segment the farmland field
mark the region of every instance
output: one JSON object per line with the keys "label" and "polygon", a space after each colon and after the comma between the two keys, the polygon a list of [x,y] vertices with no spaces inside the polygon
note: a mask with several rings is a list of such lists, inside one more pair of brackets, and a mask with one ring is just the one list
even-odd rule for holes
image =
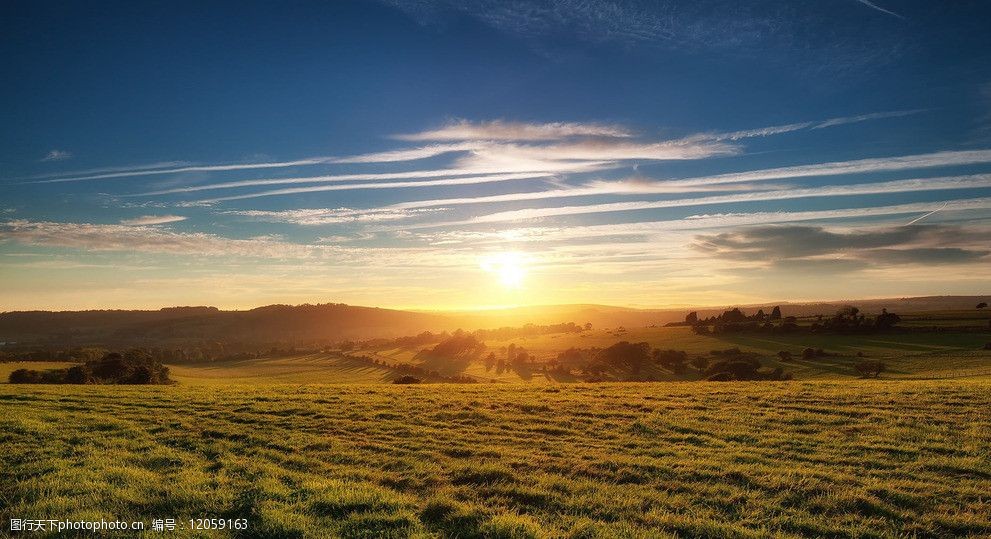
{"label": "farmland field", "polygon": [[152,386],[0,386],[0,454],[4,455],[5,480],[0,485],[0,518],[136,519],[210,517],[249,518],[250,530],[233,533],[245,537],[352,536],[519,537],[907,537],[982,537],[991,532],[991,385],[980,380],[604,384],[348,385],[261,384]]}
{"label": "farmland field", "polygon": [[[709,336],[694,335],[688,328],[638,328],[619,333],[612,330],[600,330],[578,334],[555,334],[502,341],[487,341],[486,353],[499,350],[511,343],[527,348],[538,364],[554,357],[562,350],[571,347],[606,347],[620,340],[645,341],[658,348],[685,350],[692,354],[703,355],[715,350],[733,347],[760,355],[767,367],[781,367],[801,380],[816,379],[852,379],[859,376],[853,368],[859,351],[869,358],[884,360],[887,366],[885,378],[893,379],[991,378],[991,353],[980,349],[991,337],[986,333],[905,334],[891,335],[819,335],[797,334]],[[384,365],[373,365],[344,357],[334,352],[312,352],[283,357],[177,364],[170,365],[172,376],[182,384],[209,385],[292,383],[309,384],[362,384],[389,383],[402,375],[387,365],[407,362],[416,363],[417,347],[401,348],[385,347],[359,351],[355,353],[380,360]],[[486,370],[479,356],[447,373],[465,374],[486,382],[543,384],[578,381],[578,377],[542,372],[538,369],[508,369],[502,373]],[[5,383],[10,372],[18,368],[42,369],[64,367],[71,363],[18,362],[0,364],[0,384]],[[657,380],[668,381],[698,380],[700,376],[694,369],[677,375],[651,365],[644,373]],[[824,348],[830,356],[811,359],[799,357],[805,347]],[[774,355],[781,350],[791,351],[797,358],[783,363]]]}

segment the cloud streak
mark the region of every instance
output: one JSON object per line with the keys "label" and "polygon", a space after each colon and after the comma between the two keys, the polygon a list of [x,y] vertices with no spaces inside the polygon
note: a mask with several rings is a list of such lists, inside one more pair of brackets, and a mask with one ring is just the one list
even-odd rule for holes
{"label": "cloud streak", "polygon": [[62,161],[72,158],[72,153],[67,151],[56,149],[52,149],[39,161],[44,162]]}
{"label": "cloud streak", "polygon": [[614,137],[625,138],[632,137],[633,133],[622,126],[591,123],[577,123],[561,122],[541,124],[498,120],[483,122],[473,122],[461,119],[448,122],[439,128],[416,133],[395,135],[391,138],[406,141],[467,141],[471,140],[506,141],[537,141],[558,140],[573,137]]}
{"label": "cloud streak", "polygon": [[439,209],[413,209],[407,210],[386,208],[374,210],[364,210],[348,208],[326,209],[299,209],[275,211],[254,210],[229,211],[224,213],[230,215],[235,215],[268,222],[287,223],[308,226],[360,222],[376,222],[406,219],[420,214],[437,211]]}
{"label": "cloud streak", "polygon": [[858,2],[875,10],[903,20],[906,18],[899,14],[881,7],[867,0],[857,0]]}
{"label": "cloud streak", "polygon": [[172,223],[186,220],[185,216],[169,215],[156,216],[152,215],[146,215],[135,218],[120,220],[121,225],[134,226],[146,226]]}
{"label": "cloud streak", "polygon": [[[844,196],[907,192],[982,188],[991,187],[991,174],[915,179],[873,183],[781,190],[657,201],[639,201],[542,208],[532,208],[500,212],[478,216],[466,221],[420,225],[416,226],[445,226],[476,223],[492,223],[560,216],[694,206],[784,200],[802,198]],[[648,186],[639,192],[644,193],[650,191]]]}
{"label": "cloud streak", "polygon": [[200,165],[164,168],[146,168],[140,167],[112,172],[53,178],[45,180],[40,180],[34,183],[59,183],[91,180],[110,179],[159,175],[193,172],[213,172],[283,168],[324,164],[332,162],[334,158],[318,157],[291,161],[244,164]]}
{"label": "cloud streak", "polygon": [[378,183],[356,183],[288,188],[200,200],[195,202],[202,204],[212,204],[217,202],[306,193],[354,190],[377,189],[397,189],[460,185],[472,185],[485,183],[532,179],[548,178],[554,175],[549,173],[514,173],[434,180]]}

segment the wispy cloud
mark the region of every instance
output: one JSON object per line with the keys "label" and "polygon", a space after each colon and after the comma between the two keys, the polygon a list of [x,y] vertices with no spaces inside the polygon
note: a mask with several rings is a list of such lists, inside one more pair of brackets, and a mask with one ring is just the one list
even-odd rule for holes
{"label": "wispy cloud", "polygon": [[871,113],[852,116],[834,118],[816,124],[812,129],[818,129],[880,119],[894,118],[908,116],[924,112],[928,109],[914,109],[912,110],[892,111]]}
{"label": "wispy cloud", "polygon": [[145,226],[172,223],[186,220],[186,217],[174,215],[163,215],[159,216],[151,215],[147,215],[134,218],[121,220],[119,224],[130,226]]}
{"label": "wispy cloud", "polygon": [[655,201],[639,201],[524,209],[499,212],[478,216],[466,221],[427,224],[418,226],[447,226],[457,224],[504,222],[558,216],[633,211],[653,209],[794,199],[801,198],[846,196],[904,192],[984,188],[991,187],[991,174],[902,180],[885,182],[793,189]]}
{"label": "wispy cloud", "polygon": [[[869,266],[919,264],[928,266],[942,264],[962,264],[982,262],[990,252],[986,246],[991,237],[987,229],[969,229],[957,226],[937,225],[923,225],[833,230],[818,226],[760,226],[712,235],[695,236],[692,247],[708,256],[719,258],[754,262],[790,270],[801,269],[839,270],[862,269]],[[984,248],[975,246],[975,241],[983,242]]]}
{"label": "wispy cloud", "polygon": [[475,141],[470,141],[453,144],[437,144],[414,148],[370,153],[335,159],[333,162],[342,164],[353,163],[381,163],[420,160],[450,153],[476,150],[482,148],[487,143]]}
{"label": "wispy cloud", "polygon": [[[530,226],[493,230],[474,230],[458,229],[434,231],[409,230],[413,227],[405,227],[397,233],[431,243],[455,244],[466,243],[521,243],[538,242],[542,244],[606,237],[643,237],[643,241],[655,242],[659,238],[667,237],[670,232],[718,229],[730,229],[743,226],[816,221],[877,219],[918,213],[931,208],[930,202],[893,205],[801,211],[764,211],[700,214],[664,220],[578,226]],[[971,212],[991,209],[991,198],[954,199],[946,210],[954,212]]]}
{"label": "wispy cloud", "polygon": [[558,140],[571,137],[632,137],[633,133],[623,126],[589,123],[572,123],[566,122],[544,123],[531,123],[497,120],[482,122],[473,122],[461,119],[451,121],[439,128],[416,133],[394,135],[393,138],[406,141],[495,141]]}
{"label": "wispy cloud", "polygon": [[172,188],[145,192],[126,196],[150,196],[197,192],[209,190],[234,189],[238,188],[273,185],[286,185],[316,183],[333,183],[349,181],[369,182],[386,180],[447,177],[466,176],[483,176],[485,173],[462,169],[435,169],[392,173],[345,174],[280,178],[271,178],[222,182]]}
{"label": "wispy cloud", "polygon": [[297,243],[284,240],[275,236],[263,236],[241,239],[200,232],[178,232],[164,227],[19,220],[0,222],[0,242],[10,242],[37,247],[73,249],[90,252],[118,252],[260,259],[303,259],[333,261],[335,265],[352,265],[363,268],[406,269],[413,267],[441,268],[460,267],[473,263],[474,253],[428,248],[393,247],[343,247],[338,245]]}
{"label": "wispy cloud", "polygon": [[368,210],[345,208],[325,209],[299,209],[275,211],[257,210],[227,211],[222,213],[230,215],[235,215],[268,222],[290,223],[307,226],[359,222],[377,222],[404,219],[428,212],[439,211],[438,209],[393,209],[387,208]]}
{"label": "wispy cloud", "polygon": [[149,168],[141,167],[94,174],[67,176],[38,181],[37,183],[56,183],[92,180],[161,175],[194,172],[214,172],[296,167],[332,163],[334,158],[324,157],[318,157],[291,161],[260,163],[205,165],[201,165],[161,168]]}
{"label": "wispy cloud", "polygon": [[[682,199],[664,202],[673,205],[683,201],[711,200],[715,203],[761,200],[776,199],[790,192],[793,196],[783,198],[801,198],[813,196],[838,196],[848,194],[867,194],[927,190],[981,188],[988,185],[988,175],[925,178],[876,183],[866,183],[826,188],[795,189],[772,185],[713,184],[708,186],[683,186],[662,182],[640,179],[616,181],[593,181],[582,187],[496,195],[423,200],[398,203],[389,207],[403,209],[538,200],[606,195],[671,194],[699,192],[707,190],[726,191],[740,190],[748,192],[740,195],[731,195],[701,199]],[[745,189],[733,189],[741,186]]]}
{"label": "wispy cloud", "polygon": [[210,204],[225,201],[250,199],[255,198],[307,193],[354,190],[379,189],[396,189],[462,185],[471,185],[487,183],[531,179],[549,178],[554,175],[549,173],[513,173],[464,177],[434,180],[397,182],[371,183],[354,183],[287,188],[200,200],[195,202],[202,204]]}
{"label": "wispy cloud", "polygon": [[856,0],[856,1],[877,11],[890,15],[899,19],[905,19],[905,17],[899,14],[881,7],[867,0]]}
{"label": "wispy cloud", "polygon": [[52,149],[39,161],[46,162],[59,161],[63,161],[72,158],[72,153],[68,151],[56,149]]}
{"label": "wispy cloud", "polygon": [[949,151],[905,156],[876,158],[774,168],[701,177],[680,179],[666,182],[670,185],[684,186],[740,182],[753,182],[794,178],[840,175],[906,170],[947,166],[971,165],[991,162],[991,150],[971,150],[969,151]]}

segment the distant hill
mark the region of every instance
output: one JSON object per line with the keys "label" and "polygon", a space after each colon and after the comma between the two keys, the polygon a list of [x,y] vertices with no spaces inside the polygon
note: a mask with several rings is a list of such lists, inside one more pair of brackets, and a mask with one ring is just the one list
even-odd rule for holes
{"label": "distant hill", "polygon": [[450,312],[418,312],[335,304],[273,305],[242,311],[223,311],[213,307],[173,307],[156,310],[26,311],[0,313],[0,342],[50,344],[62,346],[91,344],[160,346],[195,341],[258,343],[301,343],[413,335],[424,331],[465,330],[567,322],[590,323],[595,327],[639,327],[683,320],[687,312],[694,310],[702,317],[718,314],[729,308],[738,307],[749,313],[763,307],[766,313],[775,305],[780,305],[785,316],[831,314],[844,305],[856,305],[869,314],[885,308],[893,312],[904,313],[937,310],[970,310],[980,301],[987,301],[987,296],[933,296],[927,297],[839,301],[818,303],[777,303],[670,309],[639,309],[587,304],[536,306],[480,311]]}
{"label": "distant hill", "polygon": [[669,322],[683,321],[688,312],[697,311],[702,318],[719,314],[736,306],[749,314],[761,309],[769,313],[774,306],[780,306],[784,316],[807,316],[819,314],[833,314],[843,306],[852,305],[859,307],[865,314],[877,314],[884,307],[893,312],[906,313],[943,310],[972,310],[979,302],[988,301],[988,296],[929,296],[924,297],[848,300],[802,303],[776,302],[757,304],[729,304],[722,306],[707,306],[657,309],[642,309],[590,304],[533,306],[483,311],[472,311],[456,314],[466,322],[465,328],[494,327],[526,323],[545,324],[572,321],[579,324],[590,323],[597,327],[662,325]]}
{"label": "distant hill", "polygon": [[338,304],[314,305],[272,305],[244,311],[224,311],[211,307],[179,307],[150,311],[139,310],[65,311],[61,312],[37,311],[0,313],[0,341],[55,343],[62,345],[104,344],[108,345],[135,344],[163,346],[173,342],[188,342],[196,340],[255,343],[276,342],[286,343],[363,338],[374,336],[389,337],[414,334],[429,328],[446,328],[449,321],[442,315]]}

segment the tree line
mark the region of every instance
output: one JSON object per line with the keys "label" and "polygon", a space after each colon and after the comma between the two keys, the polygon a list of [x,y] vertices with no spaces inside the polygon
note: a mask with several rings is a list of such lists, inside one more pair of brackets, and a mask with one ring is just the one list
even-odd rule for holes
{"label": "tree line", "polygon": [[13,384],[164,384],[174,383],[169,376],[169,369],[151,357],[146,351],[139,349],[131,349],[122,354],[115,352],[108,353],[98,360],[88,361],[82,364],[67,368],[43,370],[19,369],[12,372],[9,377],[9,382]]}

